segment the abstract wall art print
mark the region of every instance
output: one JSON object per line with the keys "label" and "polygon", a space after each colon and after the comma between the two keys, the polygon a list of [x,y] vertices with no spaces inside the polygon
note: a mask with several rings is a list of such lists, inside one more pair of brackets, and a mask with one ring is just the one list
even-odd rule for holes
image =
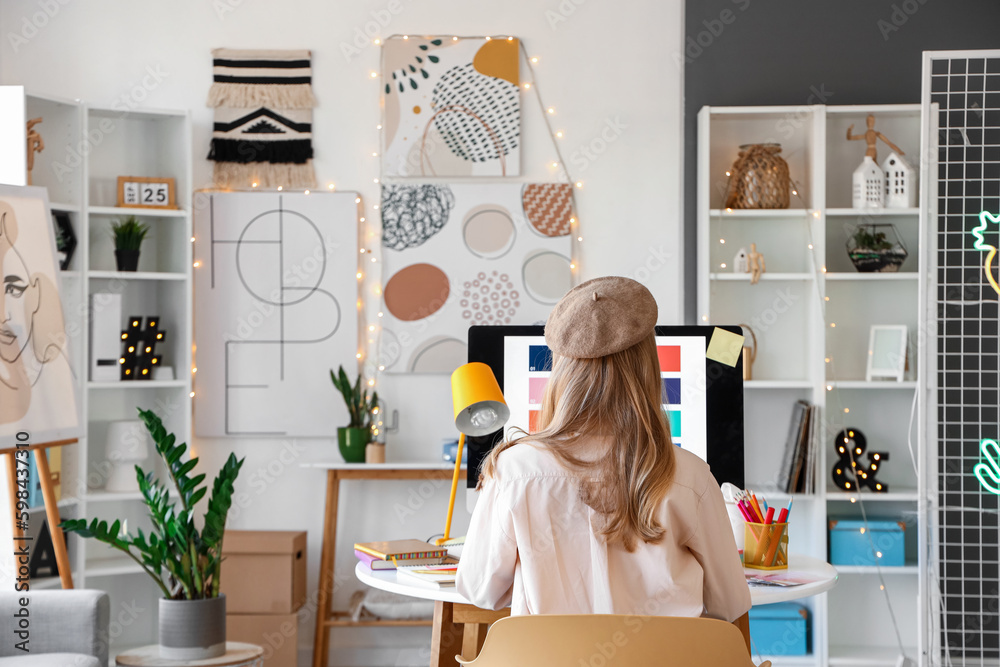
{"label": "abstract wall art print", "polygon": [[384,306],[379,356],[388,373],[449,373],[466,361],[467,328],[472,325],[534,324],[545,321],[553,305],[572,287],[572,230],[576,227],[571,184],[476,183],[432,184],[382,186]]}
{"label": "abstract wall art print", "polygon": [[0,447],[14,447],[19,431],[28,433],[33,444],[77,436],[78,422],[76,384],[67,351],[68,344],[59,289],[59,278],[55,242],[46,190],[40,187],[0,186]]}
{"label": "abstract wall art print", "polygon": [[197,436],[328,437],[347,422],[347,412],[329,380],[329,368],[353,368],[359,348],[358,315],[358,206],[355,193],[202,193],[195,197],[195,341],[198,372],[195,376],[194,423]]}
{"label": "abstract wall art print", "polygon": [[387,38],[382,51],[382,88],[384,107],[383,131],[383,174],[388,177],[517,176],[520,172],[520,105],[519,40],[510,36],[505,38],[406,35]]}

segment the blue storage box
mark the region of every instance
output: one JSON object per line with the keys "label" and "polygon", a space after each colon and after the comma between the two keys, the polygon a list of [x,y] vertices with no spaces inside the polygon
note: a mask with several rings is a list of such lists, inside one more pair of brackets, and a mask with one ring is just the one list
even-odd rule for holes
{"label": "blue storage box", "polygon": [[834,565],[851,566],[871,566],[877,563],[881,566],[903,566],[905,562],[905,534],[906,524],[902,520],[882,518],[870,518],[867,523],[860,519],[830,519],[829,524],[829,541],[830,563]]}
{"label": "blue storage box", "polygon": [[811,626],[808,609],[801,605],[790,602],[753,606],[749,612],[751,643],[754,653],[769,656],[785,655],[790,656],[808,655],[811,650]]}

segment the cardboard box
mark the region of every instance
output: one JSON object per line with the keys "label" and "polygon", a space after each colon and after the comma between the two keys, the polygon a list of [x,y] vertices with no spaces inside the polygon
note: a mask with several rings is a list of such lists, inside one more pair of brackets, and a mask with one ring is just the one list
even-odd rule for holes
{"label": "cardboard box", "polygon": [[306,600],[306,533],[299,531],[247,531],[227,530],[224,536],[221,590],[227,597],[227,612],[234,614],[287,614],[298,610]]}
{"label": "cardboard box", "polygon": [[226,637],[228,641],[243,642],[259,645],[264,649],[263,660],[263,667],[297,667],[297,657],[298,619],[296,613],[259,615],[247,614],[228,614],[226,619],[227,627]]}

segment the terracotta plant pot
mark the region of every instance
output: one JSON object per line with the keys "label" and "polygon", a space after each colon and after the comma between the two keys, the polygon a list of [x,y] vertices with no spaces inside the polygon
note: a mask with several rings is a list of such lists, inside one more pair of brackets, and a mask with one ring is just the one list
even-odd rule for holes
{"label": "terracotta plant pot", "polygon": [[200,600],[174,600],[162,598],[159,601],[159,635],[160,657],[167,660],[192,661],[209,659],[224,655],[226,650],[226,602],[224,594],[219,597]]}
{"label": "terracotta plant pot", "polygon": [[136,272],[140,254],[140,250],[115,250],[117,270],[121,272],[130,271]]}
{"label": "terracotta plant pot", "polygon": [[354,427],[340,427],[337,432],[339,449],[346,463],[364,463],[366,456],[366,447],[370,439],[370,431],[366,429]]}

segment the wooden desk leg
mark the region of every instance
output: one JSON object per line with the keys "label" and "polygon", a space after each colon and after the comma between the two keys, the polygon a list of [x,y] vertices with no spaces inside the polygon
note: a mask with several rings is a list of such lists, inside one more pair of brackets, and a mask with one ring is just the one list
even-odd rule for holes
{"label": "wooden desk leg", "polygon": [[745,614],[732,623],[740,630],[743,635],[747,647],[748,653],[752,654],[749,618],[748,613]]}
{"label": "wooden desk leg", "polygon": [[50,535],[52,539],[55,556],[63,589],[70,589],[74,588],[70,563],[67,552],[65,537],[59,524],[61,520],[52,481],[45,448],[34,449],[34,453],[44,502]]}
{"label": "wooden desk leg", "polygon": [[462,658],[466,660],[474,660],[479,654],[482,649],[487,633],[489,626],[488,624],[471,623],[465,623],[463,633]]}
{"label": "wooden desk leg", "polygon": [[461,643],[461,638],[463,634],[463,625],[454,623],[453,604],[436,600],[434,612],[430,667],[457,667],[456,656],[463,655]]}
{"label": "wooden desk leg", "polygon": [[12,535],[15,539],[21,536],[23,531],[18,528],[17,495],[18,489],[16,471],[16,460],[13,452],[2,454],[6,462],[11,509],[11,519]]}
{"label": "wooden desk leg", "polygon": [[328,470],[327,479],[327,487],[321,555],[314,644],[313,667],[327,667],[329,648],[329,634],[332,628],[325,624],[332,615],[332,601],[334,590],[335,572],[334,574],[339,492],[339,479],[335,470]]}

